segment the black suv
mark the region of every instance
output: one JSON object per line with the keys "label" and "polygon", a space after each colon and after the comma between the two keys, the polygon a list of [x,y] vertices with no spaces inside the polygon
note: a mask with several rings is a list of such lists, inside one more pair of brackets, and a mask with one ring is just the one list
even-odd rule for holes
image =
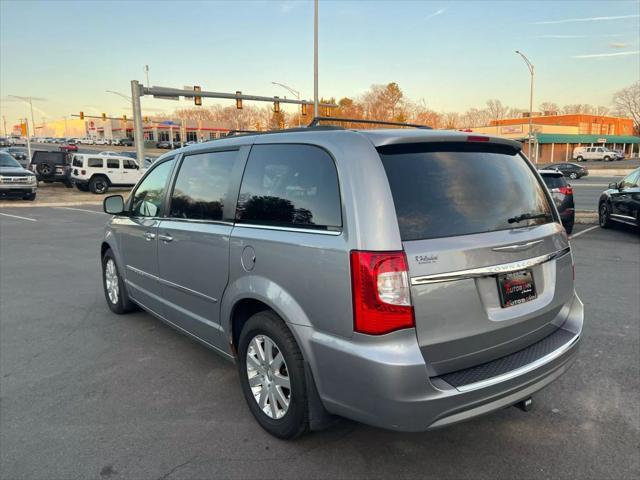
{"label": "black suv", "polygon": [[62,182],[67,188],[73,187],[70,176],[71,170],[69,158],[69,154],[61,151],[34,151],[32,158],[31,163],[29,168],[36,174],[38,181],[42,181],[46,183],[57,182]]}
{"label": "black suv", "polygon": [[574,226],[575,218],[575,210],[573,194],[573,188],[569,185],[561,172],[557,170],[543,169],[538,171],[544,181],[551,195],[558,210],[563,225],[568,235],[571,234]]}

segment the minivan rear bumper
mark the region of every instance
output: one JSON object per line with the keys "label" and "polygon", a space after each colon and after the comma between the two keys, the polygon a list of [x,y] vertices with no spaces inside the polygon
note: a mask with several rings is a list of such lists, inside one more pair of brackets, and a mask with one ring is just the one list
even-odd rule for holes
{"label": "minivan rear bumper", "polygon": [[[415,330],[403,330],[379,337],[356,335],[350,340],[341,339],[316,332],[304,341],[311,350],[313,372],[319,393],[326,409],[332,413],[375,426],[400,431],[422,431],[457,423],[516,403],[530,396],[559,377],[570,367],[576,356],[582,335],[583,317],[583,304],[575,293],[567,318],[562,326],[565,342],[549,351],[544,351],[536,358],[527,353],[532,361],[527,363],[515,363],[513,368],[500,371],[501,366],[485,364],[484,375],[481,367],[470,375],[479,374],[482,381],[473,380],[473,385],[456,383],[457,388],[446,381],[447,375],[429,378],[426,365],[417,343]],[[497,372],[494,376],[487,377],[486,371]],[[502,361],[502,365],[510,365],[511,361]]]}

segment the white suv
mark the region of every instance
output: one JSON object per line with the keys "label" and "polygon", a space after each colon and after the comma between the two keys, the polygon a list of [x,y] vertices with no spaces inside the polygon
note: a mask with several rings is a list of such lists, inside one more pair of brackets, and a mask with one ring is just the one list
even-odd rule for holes
{"label": "white suv", "polygon": [[578,147],[574,149],[573,155],[573,159],[578,161],[595,160],[613,161],[621,159],[620,153],[616,151],[610,150],[608,148],[600,146],[601,147]]}
{"label": "white suv", "polygon": [[145,170],[139,168],[135,160],[127,157],[103,156],[92,154],[75,154],[72,161],[71,179],[78,189],[82,191],[90,191],[97,194],[105,194],[111,186],[118,187],[130,187],[136,184],[143,174]]}

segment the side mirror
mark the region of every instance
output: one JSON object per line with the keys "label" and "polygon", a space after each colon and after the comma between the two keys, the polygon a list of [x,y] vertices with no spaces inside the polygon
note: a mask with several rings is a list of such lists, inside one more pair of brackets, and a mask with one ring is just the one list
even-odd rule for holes
{"label": "side mirror", "polygon": [[615,183],[610,183],[608,187],[610,189],[617,189],[615,190],[619,189],[618,183],[613,182]]}
{"label": "side mirror", "polygon": [[121,215],[124,211],[124,200],[122,195],[112,195],[105,198],[103,202],[103,206],[104,212],[109,214],[116,215]]}

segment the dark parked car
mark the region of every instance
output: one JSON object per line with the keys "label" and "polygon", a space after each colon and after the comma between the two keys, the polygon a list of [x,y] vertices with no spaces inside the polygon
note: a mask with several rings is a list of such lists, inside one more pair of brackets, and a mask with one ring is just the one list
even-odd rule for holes
{"label": "dark parked car", "polygon": [[637,168],[620,182],[610,184],[608,189],[601,194],[599,201],[599,223],[602,228],[608,228],[612,226],[614,222],[629,224],[640,228],[640,168]]}
{"label": "dark parked car", "polygon": [[133,139],[127,137],[116,140],[118,141],[117,142],[116,144],[114,140],[113,145],[128,146],[132,146],[135,144],[134,143]]}
{"label": "dark parked car", "polygon": [[566,177],[573,179],[578,179],[585,176],[588,176],[589,172],[588,169],[580,165],[573,163],[556,163],[544,167],[544,169],[552,169],[558,170]]}
{"label": "dark parked car", "polygon": [[73,187],[70,176],[70,164],[68,154],[62,151],[35,151],[31,159],[30,170],[36,174],[37,179],[46,183],[57,182],[62,182],[69,188]]}
{"label": "dark parked car", "polygon": [[[156,143],[156,148],[163,149],[171,149],[172,147],[172,146],[171,142],[167,141],[160,141]],[[174,149],[176,145],[175,141],[173,145]],[[179,147],[179,142],[177,144]]]}
{"label": "dark parked car", "polygon": [[11,145],[11,143],[8,138],[4,137],[0,137],[0,147],[7,147]]}
{"label": "dark parked car", "polygon": [[28,150],[24,147],[9,147],[1,150],[9,154],[19,162],[22,167],[26,167],[28,164]]}
{"label": "dark parked car", "polygon": [[33,200],[36,198],[37,186],[37,180],[35,175],[31,172],[25,169],[19,164],[17,160],[7,153],[0,151],[0,198],[9,197],[19,197],[28,200]]}
{"label": "dark parked car", "polygon": [[575,211],[573,193],[573,189],[566,181],[562,172],[557,170],[545,169],[539,171],[546,185],[549,190],[560,215],[562,223],[567,233],[571,234],[574,226],[575,216]]}

